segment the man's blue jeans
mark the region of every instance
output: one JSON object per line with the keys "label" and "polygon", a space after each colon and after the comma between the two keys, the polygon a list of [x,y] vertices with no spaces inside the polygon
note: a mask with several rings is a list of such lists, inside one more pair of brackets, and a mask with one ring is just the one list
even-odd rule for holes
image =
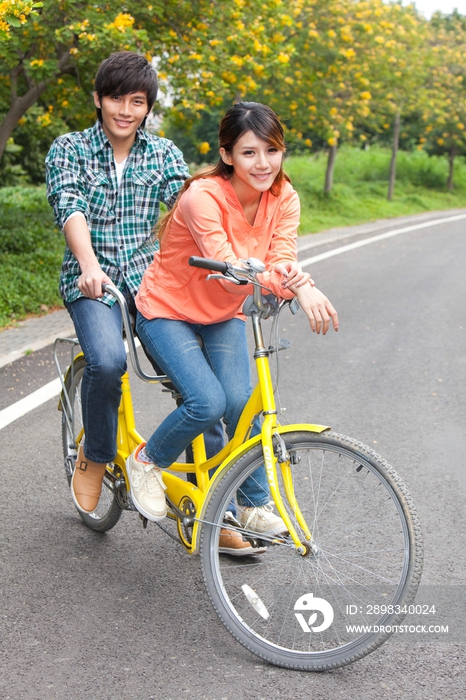
{"label": "man's blue jeans", "polygon": [[[85,298],[80,298],[73,302],[65,304],[74,324],[77,336],[85,357],[87,365],[82,379],[81,396],[84,429],[86,438],[85,454],[88,459],[100,463],[112,462],[116,455],[116,442],[118,418],[118,411],[121,395],[121,377],[127,369],[126,352],[122,336],[122,321],[120,308],[117,302],[111,307],[98,301]],[[215,426],[205,437],[207,456],[214,456],[223,446],[223,436],[219,426]],[[127,292],[125,296],[130,311],[134,316],[136,312],[133,297]],[[153,367],[159,373],[159,368]]]}
{"label": "man's blue jeans", "polygon": [[[181,393],[183,402],[166,418],[149,439],[146,446],[146,454],[161,468],[170,466],[197,435],[203,433],[223,418],[229,440],[233,436],[241,413],[251,393],[250,371],[245,322],[237,318],[211,325],[192,324],[183,321],[166,319],[147,319],[138,312],[136,326],[138,335],[149,353]],[[236,494],[238,503],[243,506],[263,506],[271,500],[265,470],[263,466],[244,482],[241,493]],[[252,435],[257,434],[261,430],[257,420]],[[197,335],[202,338],[203,344],[201,349]]]}

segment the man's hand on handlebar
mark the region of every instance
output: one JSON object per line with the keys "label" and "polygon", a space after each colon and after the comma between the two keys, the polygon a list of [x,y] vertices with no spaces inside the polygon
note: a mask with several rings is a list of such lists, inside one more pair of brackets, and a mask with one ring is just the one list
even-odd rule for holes
{"label": "man's hand on handlebar", "polygon": [[104,272],[99,265],[97,265],[84,270],[78,279],[77,285],[80,292],[85,296],[91,299],[100,299],[103,295],[102,284],[112,284],[112,280]]}

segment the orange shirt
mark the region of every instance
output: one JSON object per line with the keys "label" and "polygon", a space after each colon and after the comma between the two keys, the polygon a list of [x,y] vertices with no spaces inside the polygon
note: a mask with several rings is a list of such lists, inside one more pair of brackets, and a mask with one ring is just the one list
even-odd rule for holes
{"label": "orange shirt", "polygon": [[291,298],[293,293],[280,287],[284,277],[272,270],[277,263],[297,260],[296,242],[300,211],[298,195],[288,182],[284,181],[280,194],[276,197],[269,191],[263,193],[253,226],[248,223],[234,189],[228,180],[218,177],[208,177],[193,181],[181,197],[171,222],[163,237],[162,244],[144,275],[136,301],[137,308],[147,318],[168,318],[209,325],[236,317],[244,318],[241,311],[244,300],[251,292],[251,285],[240,286],[215,280],[205,280],[210,271],[188,266],[188,258],[193,255],[227,262],[240,266],[239,259],[258,258],[264,262],[271,277],[258,276],[279,298]]}

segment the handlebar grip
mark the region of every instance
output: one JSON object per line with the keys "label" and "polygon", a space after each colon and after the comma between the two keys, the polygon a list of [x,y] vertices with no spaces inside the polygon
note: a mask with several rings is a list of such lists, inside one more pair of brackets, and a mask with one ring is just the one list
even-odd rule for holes
{"label": "handlebar grip", "polygon": [[205,258],[200,257],[196,256],[191,256],[188,261],[189,265],[218,272],[225,274],[228,268],[228,263]]}

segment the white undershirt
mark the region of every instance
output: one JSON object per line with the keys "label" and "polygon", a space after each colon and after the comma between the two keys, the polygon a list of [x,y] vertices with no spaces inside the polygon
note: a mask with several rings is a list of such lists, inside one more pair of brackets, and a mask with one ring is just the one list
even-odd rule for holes
{"label": "white undershirt", "polygon": [[114,162],[116,170],[116,171],[118,186],[119,187],[120,186],[127,158],[125,158],[121,163],[117,163],[115,159]]}

